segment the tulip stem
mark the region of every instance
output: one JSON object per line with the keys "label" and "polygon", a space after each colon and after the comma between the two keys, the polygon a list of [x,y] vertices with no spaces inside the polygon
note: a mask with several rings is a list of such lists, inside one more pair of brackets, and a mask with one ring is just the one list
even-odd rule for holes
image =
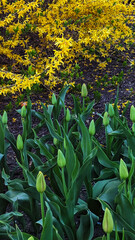
{"label": "tulip stem", "polygon": [[83,97],[83,113],[85,109],[85,97]]}
{"label": "tulip stem", "polygon": [[90,135],[90,153],[92,150],[92,137],[94,137]]}
{"label": "tulip stem", "polygon": [[65,179],[64,170],[64,166],[62,169],[62,178],[63,186],[65,197],[66,199],[67,189]]}
{"label": "tulip stem", "polygon": [[105,130],[106,142],[107,154],[107,155],[110,159],[111,155],[111,140],[109,134],[108,136],[107,127],[106,125]]}
{"label": "tulip stem", "polygon": [[[21,158],[21,162],[22,166],[25,167],[24,161],[23,152],[24,151],[20,150]],[[23,167],[23,174],[25,180],[27,180],[27,175],[26,177],[25,171]]]}
{"label": "tulip stem", "polygon": [[107,233],[107,240],[110,240],[110,233]]}
{"label": "tulip stem", "polygon": [[41,208],[42,220],[43,228],[44,226],[45,220],[44,207],[43,193],[40,193],[40,198]]}
{"label": "tulip stem", "polygon": [[124,192],[127,197],[127,191],[126,184],[126,180],[124,180]]}

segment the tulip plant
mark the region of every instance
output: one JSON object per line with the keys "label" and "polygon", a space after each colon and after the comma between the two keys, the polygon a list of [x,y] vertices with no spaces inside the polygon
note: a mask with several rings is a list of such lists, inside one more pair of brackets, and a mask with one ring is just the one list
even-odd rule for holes
{"label": "tulip plant", "polygon": [[[64,87],[57,97],[53,92],[51,105],[46,106],[42,104],[43,111],[39,112],[32,109],[32,105],[30,99],[28,99],[28,104],[17,111],[21,116],[22,126],[23,128],[22,133],[18,133],[17,140],[8,128],[8,119],[6,111],[0,118],[0,134],[1,138],[0,149],[1,188],[0,199],[0,235],[1,239],[23,240],[27,239],[32,240],[60,240],[64,239],[77,240],[89,240],[93,239],[95,225],[101,225],[106,235],[98,237],[97,240],[106,239],[113,239],[117,240],[122,239],[135,239],[135,190],[134,192],[135,180],[134,174],[135,168],[135,133],[134,128],[135,110],[134,106],[131,106],[130,113],[130,119],[133,124],[131,130],[125,115],[128,105],[127,105],[122,114],[119,114],[118,107],[118,91],[114,104],[110,103],[106,104],[104,113],[97,115],[96,120],[92,118],[94,105],[94,101],[90,102],[86,107],[85,98],[88,93],[87,86],[83,83],[81,92],[82,104],[80,104],[75,96],[71,94],[74,106],[71,110],[65,104],[65,98],[69,86]],[[10,145],[13,150],[16,158],[17,168],[12,172],[8,166],[7,152]],[[24,215],[30,219],[32,231],[27,233],[27,223],[25,220]],[[16,179],[14,175],[14,171],[22,170],[22,178]],[[32,118],[36,118],[40,121],[36,126],[32,127]],[[104,142],[100,143],[100,131],[104,132]],[[9,205],[12,206],[12,211],[7,214],[6,211]]]}

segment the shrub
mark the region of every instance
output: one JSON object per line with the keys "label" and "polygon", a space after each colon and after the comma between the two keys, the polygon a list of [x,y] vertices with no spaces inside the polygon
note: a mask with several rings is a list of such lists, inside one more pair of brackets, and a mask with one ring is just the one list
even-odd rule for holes
{"label": "shrub", "polygon": [[[96,1],[90,0],[84,1],[80,0],[76,1],[72,0],[52,1],[52,3],[47,5],[45,1],[37,0],[29,2],[30,1],[20,0],[11,2],[6,0],[2,0],[0,4],[0,29],[1,33],[0,40],[0,55],[2,59],[0,73],[0,79],[1,83],[0,94],[14,93],[27,88],[31,89],[34,84],[42,84],[49,87],[51,89],[62,82],[59,76],[60,70],[66,69],[69,73],[70,70],[77,62],[80,56],[85,60],[88,60],[89,63],[96,60],[101,68],[104,65],[100,58],[109,56],[112,46],[119,51],[125,50],[127,44],[134,42],[134,36],[131,26],[134,22],[134,6],[130,4],[129,5],[123,4],[122,0],[104,0]],[[67,80],[63,84],[67,84]]]}

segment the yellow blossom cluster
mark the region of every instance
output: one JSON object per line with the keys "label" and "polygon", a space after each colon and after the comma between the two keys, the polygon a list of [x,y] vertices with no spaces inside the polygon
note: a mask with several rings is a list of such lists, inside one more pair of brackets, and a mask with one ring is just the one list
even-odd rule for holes
{"label": "yellow blossom cluster", "polygon": [[[70,68],[76,63],[80,56],[90,64],[94,59],[98,62],[100,69],[106,65],[105,61],[101,62],[100,57],[108,57],[113,45],[113,50],[123,51],[128,44],[134,42],[134,34],[132,30],[132,26],[135,21],[134,15],[135,7],[131,4],[127,4],[121,0],[67,0],[53,0],[51,4],[47,4],[47,2],[43,0],[33,0],[35,1],[19,0],[10,2],[7,0],[2,0],[0,3],[0,30],[2,34],[0,34],[0,55],[3,60],[0,64],[0,94],[14,93],[27,88],[31,88],[32,85],[36,83],[41,83],[47,86],[51,89],[62,81],[59,76],[60,71],[65,68],[70,72]],[[10,79],[12,84],[1,84],[1,79]],[[34,73],[27,72],[30,65]],[[11,69],[9,72],[9,65],[11,65]],[[6,65],[4,60],[4,59],[6,59]],[[25,74],[21,72],[24,70]]]}

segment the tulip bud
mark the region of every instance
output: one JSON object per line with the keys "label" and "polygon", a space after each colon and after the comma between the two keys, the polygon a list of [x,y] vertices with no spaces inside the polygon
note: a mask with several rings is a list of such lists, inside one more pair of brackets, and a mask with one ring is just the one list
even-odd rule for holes
{"label": "tulip bud", "polygon": [[68,108],[67,107],[66,114],[66,121],[69,122],[71,118],[70,112]]}
{"label": "tulip bud", "polygon": [[55,94],[53,92],[52,97],[52,103],[54,106],[57,102],[57,100]]}
{"label": "tulip bud", "polygon": [[113,104],[109,104],[108,113],[111,118],[114,116],[114,109],[112,105]]}
{"label": "tulip bud", "polygon": [[96,135],[95,134],[95,124],[93,119],[90,123],[89,128],[89,134],[92,136]]}
{"label": "tulip bud", "polygon": [[56,146],[58,143],[58,139],[54,137],[53,140],[53,144]]}
{"label": "tulip bud", "polygon": [[108,208],[106,208],[105,211],[102,224],[102,227],[105,233],[111,233],[113,230],[113,219],[111,214]]}
{"label": "tulip bud", "polygon": [[135,132],[135,123],[132,124],[132,130],[134,134]]}
{"label": "tulip bud", "polygon": [[5,110],[2,117],[2,122],[3,124],[7,124],[8,119],[7,114],[7,112]]}
{"label": "tulip bud", "polygon": [[130,109],[130,118],[133,123],[135,123],[135,107],[132,105]]}
{"label": "tulip bud", "polygon": [[40,170],[37,176],[36,183],[36,188],[39,193],[43,193],[46,189],[46,184],[44,176],[42,172]]}
{"label": "tulip bud", "polygon": [[33,236],[32,236],[27,239],[29,240],[34,240]]}
{"label": "tulip bud", "polygon": [[121,159],[120,160],[119,171],[120,179],[122,180],[126,180],[128,177],[128,170],[125,162]]}
{"label": "tulip bud", "polygon": [[23,143],[22,136],[19,134],[17,138],[17,149],[19,150],[23,150]]}
{"label": "tulip bud", "polygon": [[58,166],[61,168],[65,167],[66,163],[66,160],[61,150],[59,148],[58,152],[57,161]]}
{"label": "tulip bud", "polygon": [[109,117],[108,112],[105,112],[103,118],[103,125],[105,126],[109,125]]}
{"label": "tulip bud", "polygon": [[27,111],[25,106],[24,105],[21,109],[21,117],[24,118],[26,117],[26,113]]}
{"label": "tulip bud", "polygon": [[81,95],[82,97],[86,97],[88,94],[87,87],[85,83],[83,83],[81,90]]}

